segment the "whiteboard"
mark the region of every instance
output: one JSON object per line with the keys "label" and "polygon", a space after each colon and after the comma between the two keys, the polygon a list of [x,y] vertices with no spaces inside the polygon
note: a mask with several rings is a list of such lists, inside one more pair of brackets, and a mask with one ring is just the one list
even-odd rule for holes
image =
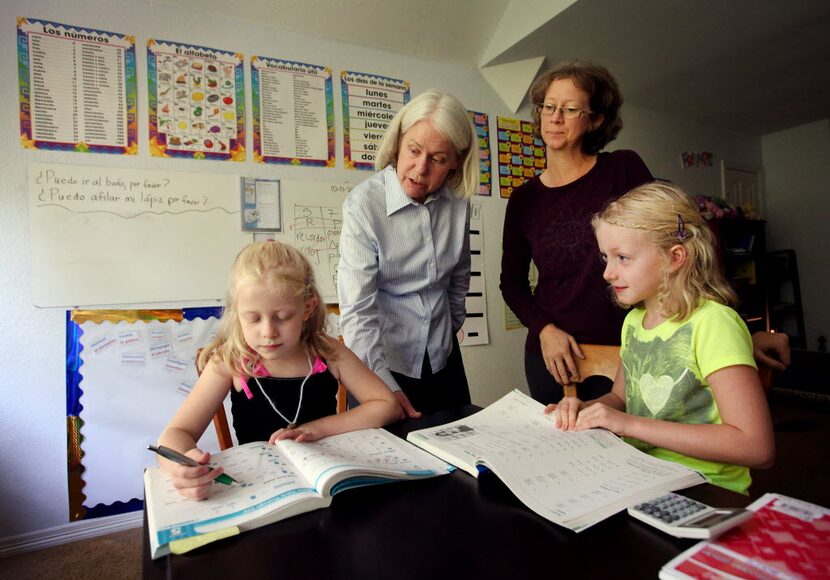
{"label": "whiteboard", "polygon": [[281,183],[283,232],[266,235],[267,237],[292,245],[301,251],[310,261],[314,270],[317,286],[325,303],[338,303],[336,285],[339,254],[340,235],[342,226],[342,205],[352,186],[344,183],[326,183],[282,180]]}
{"label": "whiteboard", "polygon": [[31,239],[33,304],[44,307],[220,299],[225,297],[228,272],[239,250],[251,241],[251,234],[241,232],[239,177],[235,175],[31,163],[28,177]]}

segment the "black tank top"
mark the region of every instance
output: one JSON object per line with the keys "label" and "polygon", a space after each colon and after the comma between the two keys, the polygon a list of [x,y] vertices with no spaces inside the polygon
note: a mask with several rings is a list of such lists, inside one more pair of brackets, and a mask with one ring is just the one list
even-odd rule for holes
{"label": "black tank top", "polygon": [[[275,412],[252,376],[246,382],[253,396],[252,400],[244,393],[231,388],[231,399],[233,424],[239,444],[255,441],[267,441],[274,432],[287,426],[287,422]],[[298,425],[336,413],[337,403],[338,380],[327,370],[310,376],[305,385],[302,403],[297,421]],[[258,377],[258,381],[279,411],[291,421],[297,411],[301,384],[305,377],[290,378]]]}

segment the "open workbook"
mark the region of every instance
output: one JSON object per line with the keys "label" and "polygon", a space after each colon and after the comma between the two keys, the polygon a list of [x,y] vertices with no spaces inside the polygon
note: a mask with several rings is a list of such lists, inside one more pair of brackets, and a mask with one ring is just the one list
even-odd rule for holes
{"label": "open workbook", "polygon": [[215,484],[207,500],[195,501],[183,497],[174,489],[165,473],[155,466],[144,471],[145,497],[152,559],[163,556],[184,546],[253,529],[299,514],[329,506],[333,495],[348,488],[395,481],[422,479],[450,473],[451,466],[382,429],[368,429],[332,436],[314,443],[300,443],[290,440],[279,441],[276,445],[256,442],[230,448],[212,456],[210,464],[220,466],[239,483],[230,486]]}
{"label": "open workbook", "polygon": [[544,415],[544,406],[519,391],[515,390],[486,408],[466,418],[437,427],[410,432],[407,440],[476,477],[480,467],[490,468],[527,507],[550,521],[575,531],[580,531],[632,505],[668,492],[702,483],[706,480],[698,473],[679,464],[651,457],[623,441],[609,431],[598,429],[575,432],[562,432],[555,427],[553,417]]}

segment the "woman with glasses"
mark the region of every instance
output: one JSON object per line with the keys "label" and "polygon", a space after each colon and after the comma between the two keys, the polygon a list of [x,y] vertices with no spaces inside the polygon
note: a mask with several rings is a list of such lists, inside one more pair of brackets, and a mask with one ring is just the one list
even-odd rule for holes
{"label": "woman with glasses", "polygon": [[[620,345],[620,331],[625,312],[613,304],[602,276],[603,271],[591,225],[591,218],[611,200],[644,183],[654,180],[640,156],[631,150],[601,152],[616,137],[622,127],[620,112],[622,97],[614,77],[602,66],[584,62],[564,62],[542,74],[530,88],[535,131],[546,145],[546,170],[513,191],[507,206],[503,236],[503,252],[500,288],[506,303],[528,329],[525,351],[525,371],[531,395],[542,403],[558,402],[563,396],[563,386],[578,380],[575,357],[583,358],[578,343]],[[611,386],[600,379],[599,383],[586,382],[580,385],[580,398],[602,396]],[[538,271],[538,282],[534,290],[528,282],[531,259]]]}
{"label": "woman with glasses", "polygon": [[477,137],[464,106],[453,96],[432,90],[415,97],[393,117],[380,143],[376,163],[378,172],[354,188],[344,203],[337,280],[341,331],[346,343],[387,385],[400,402],[400,417],[418,417],[421,411],[432,411],[471,403],[468,384],[456,336],[466,316],[465,300],[470,278],[469,219],[468,199],[479,187],[479,159]]}

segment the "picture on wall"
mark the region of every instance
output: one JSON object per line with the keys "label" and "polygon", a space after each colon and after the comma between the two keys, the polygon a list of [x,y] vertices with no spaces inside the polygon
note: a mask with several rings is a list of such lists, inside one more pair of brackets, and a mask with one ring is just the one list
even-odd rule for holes
{"label": "picture on wall", "polygon": [[283,60],[254,56],[251,62],[254,160],[259,163],[269,163],[311,166],[335,167],[335,139],[332,70],[328,67]]}
{"label": "picture on wall", "polygon": [[17,18],[20,138],[22,147],[31,149],[136,155],[137,151],[137,109],[135,40],[134,36],[28,18]]}
{"label": "picture on wall", "polygon": [[497,117],[499,183],[501,198],[509,198],[512,191],[526,180],[544,171],[546,161],[545,147],[540,138],[534,136],[533,125],[528,121],[501,117]]}
{"label": "picture on wall", "polygon": [[239,161],[245,161],[243,54],[203,47],[149,39],[147,54],[150,152],[152,156]]}
{"label": "picture on wall", "polygon": [[479,167],[480,171],[478,195],[485,196],[490,196],[492,193],[492,167],[490,149],[489,118],[487,114],[472,111],[468,111],[468,113],[477,135],[479,150]]}
{"label": "picture on wall", "polygon": [[343,105],[344,141],[344,164],[347,169],[374,169],[376,156],[380,142],[394,115],[410,100],[410,85],[408,81],[394,79],[372,74],[347,71],[341,71],[341,97]]}

